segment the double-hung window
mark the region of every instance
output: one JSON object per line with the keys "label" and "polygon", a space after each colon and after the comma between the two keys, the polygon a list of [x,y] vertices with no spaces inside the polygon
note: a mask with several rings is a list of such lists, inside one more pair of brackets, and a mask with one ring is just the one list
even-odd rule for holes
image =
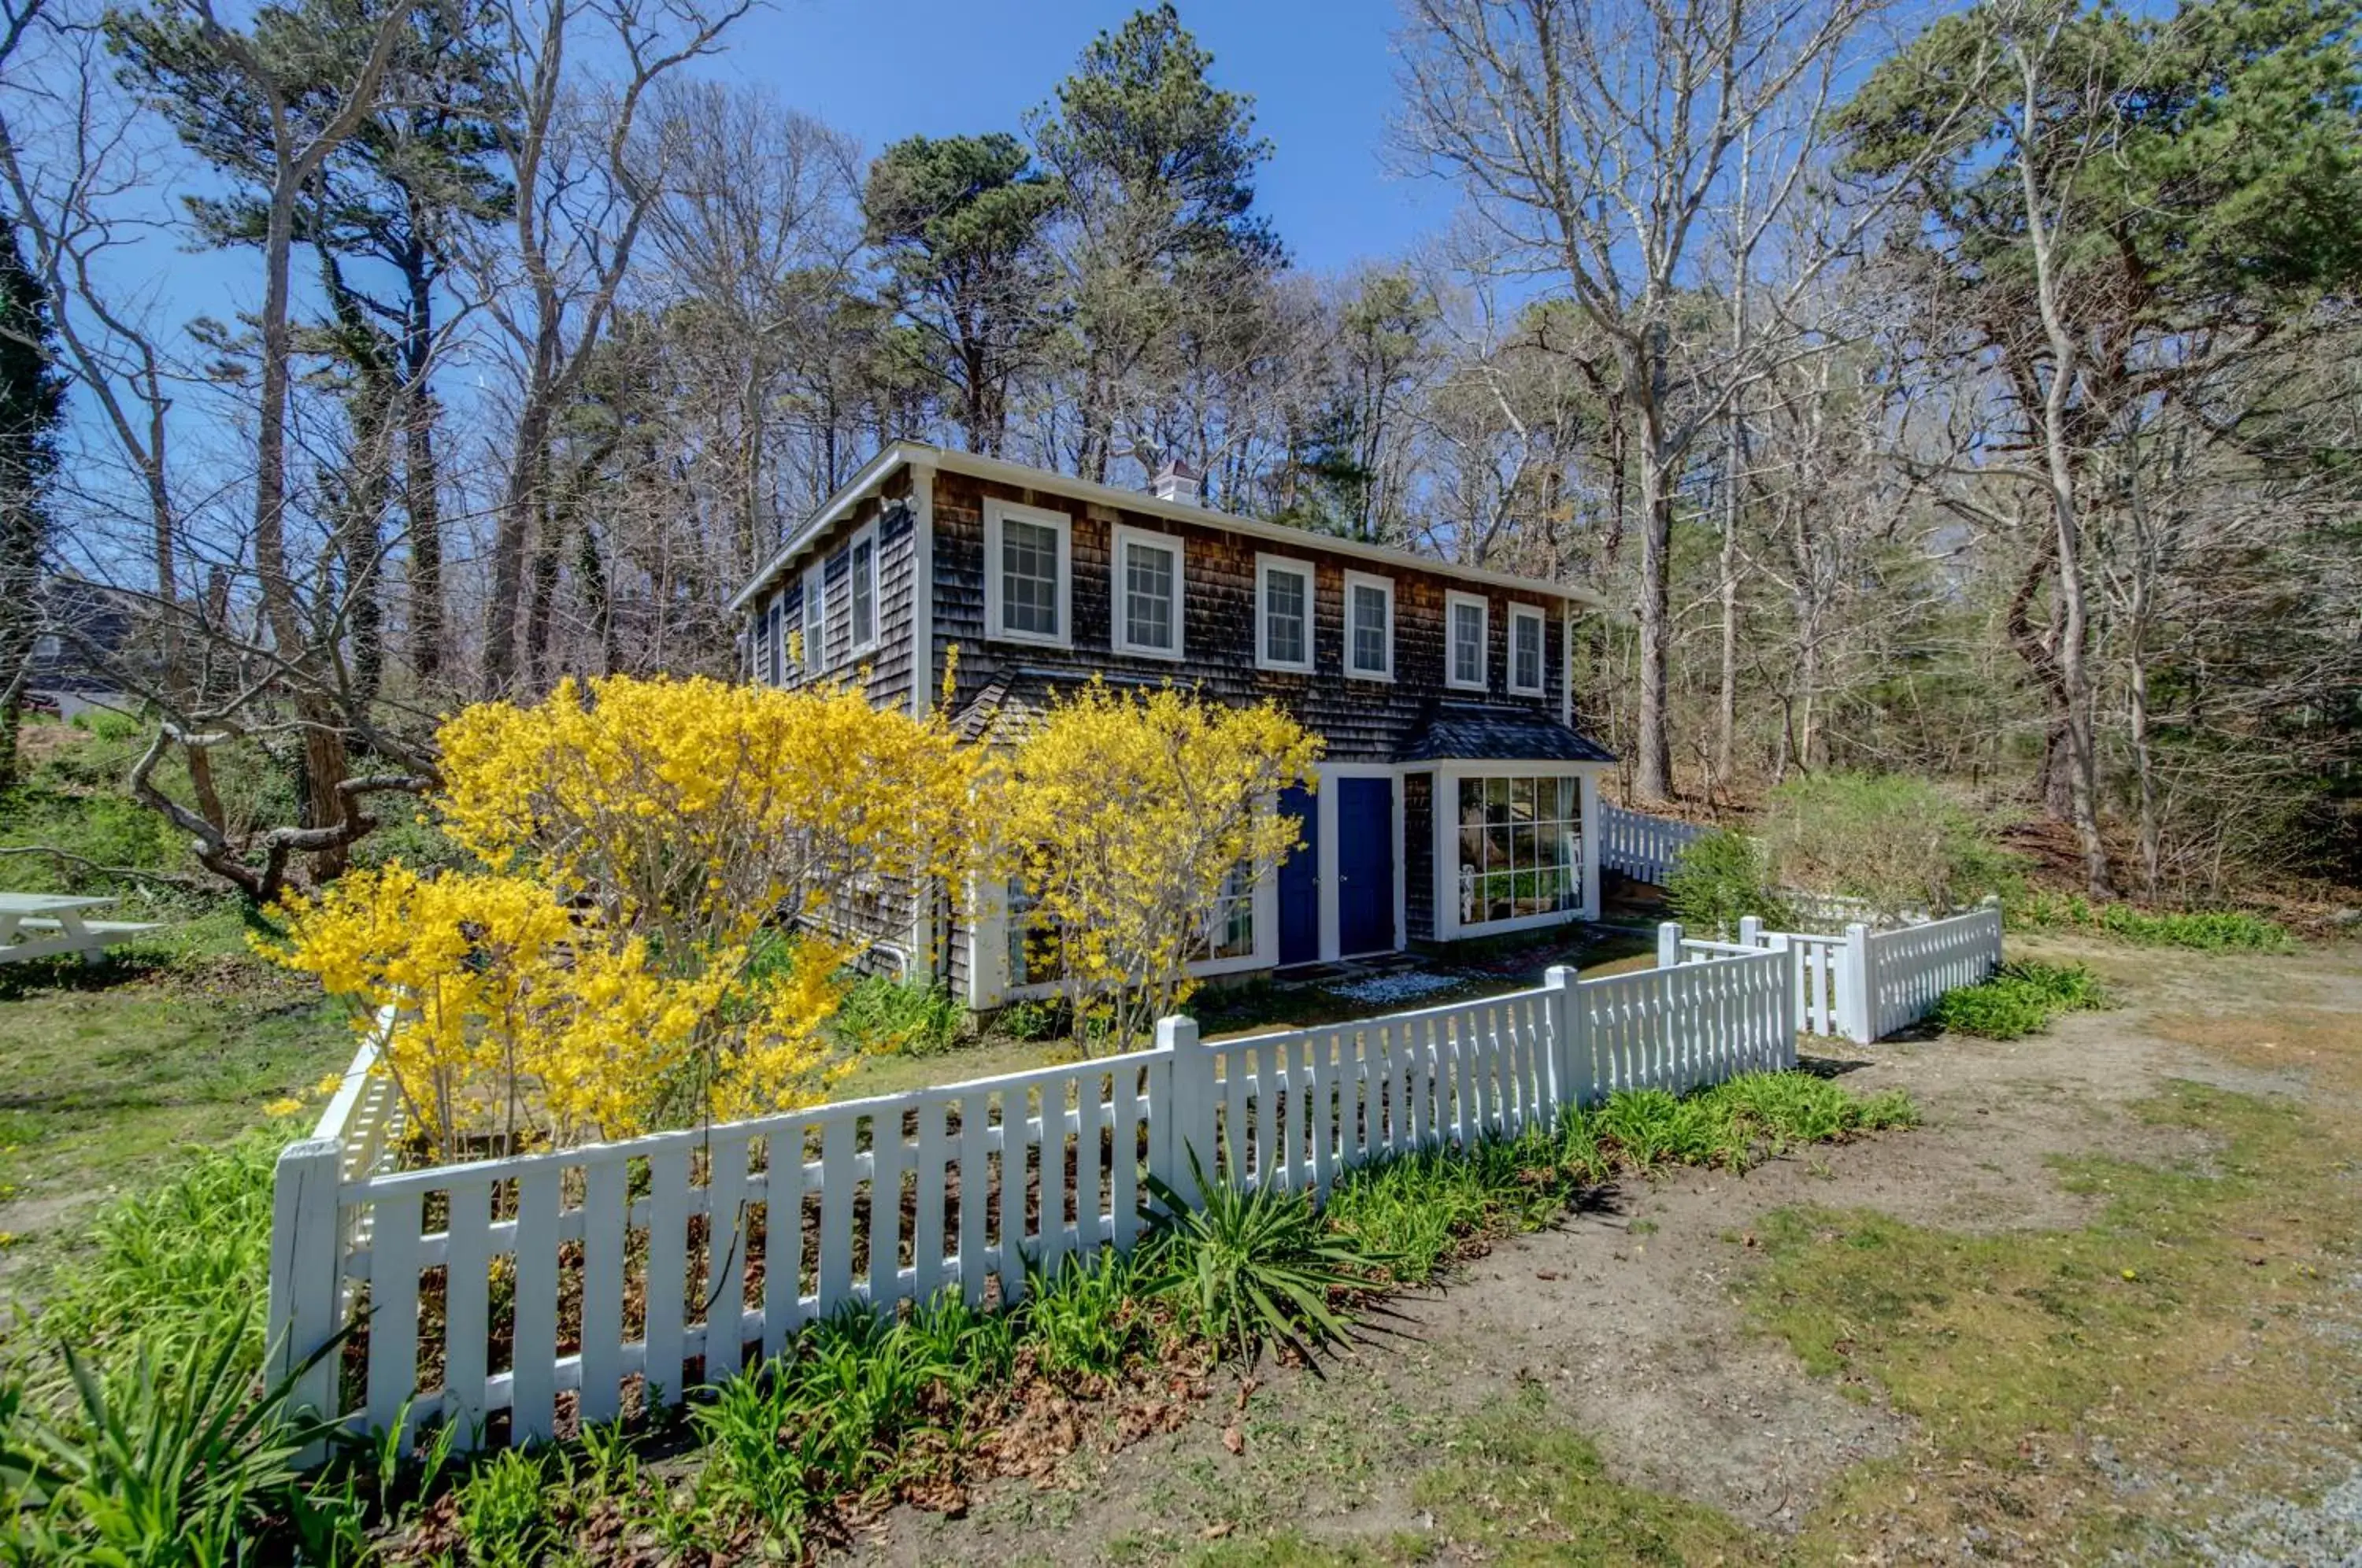
{"label": "double-hung window", "polygon": [[1375,679],[1392,679],[1394,586],[1389,579],[1356,572],[1346,572],[1343,577],[1346,615],[1345,671],[1348,676]]}
{"label": "double-hung window", "polygon": [[1452,591],[1447,593],[1447,686],[1459,689],[1480,690],[1485,690],[1489,605],[1483,596]]}
{"label": "double-hung window", "polygon": [[817,677],[828,668],[828,652],[826,645],[826,596],[824,562],[815,560],[805,571],[802,580],[802,666],[806,675]]}
{"label": "double-hung window", "polygon": [[856,536],[850,551],[849,588],[848,591],[853,652],[859,653],[873,647],[878,640],[877,593],[878,559],[877,532],[874,525]]}
{"label": "double-hung window", "polygon": [[1257,556],[1256,654],[1258,668],[1310,674],[1314,668],[1313,637],[1314,569],[1309,563],[1266,555]]}
{"label": "double-hung window", "polygon": [[1545,685],[1545,616],[1540,610],[1526,605],[1512,605],[1509,612],[1509,689],[1518,695],[1541,695]]}
{"label": "double-hung window", "polygon": [[998,639],[1064,646],[1070,645],[1070,519],[1064,513],[989,500],[985,504],[987,636]]}
{"label": "double-hung window", "polygon": [[1172,658],[1183,656],[1184,549],[1179,537],[1118,525],[1113,531],[1112,646],[1119,652]]}

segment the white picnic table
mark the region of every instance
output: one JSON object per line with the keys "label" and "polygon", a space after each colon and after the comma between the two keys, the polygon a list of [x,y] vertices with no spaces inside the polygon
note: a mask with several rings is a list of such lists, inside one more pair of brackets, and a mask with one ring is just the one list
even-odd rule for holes
{"label": "white picnic table", "polygon": [[90,920],[86,912],[109,907],[118,901],[113,897],[0,892],[0,963],[78,953],[86,964],[99,961],[109,943],[160,927],[159,923]]}

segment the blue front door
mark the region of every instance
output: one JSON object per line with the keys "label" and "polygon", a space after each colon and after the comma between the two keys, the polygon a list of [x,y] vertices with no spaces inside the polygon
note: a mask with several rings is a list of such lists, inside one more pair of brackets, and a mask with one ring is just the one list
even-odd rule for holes
{"label": "blue front door", "polygon": [[1389,778],[1349,778],[1336,780],[1338,904],[1340,951],[1341,957],[1395,949],[1397,945],[1395,921],[1394,781]]}
{"label": "blue front door", "polygon": [[1295,787],[1281,794],[1279,814],[1299,818],[1303,846],[1280,864],[1278,875],[1279,962],[1282,966],[1316,962],[1319,955],[1319,839],[1316,798],[1310,790]]}

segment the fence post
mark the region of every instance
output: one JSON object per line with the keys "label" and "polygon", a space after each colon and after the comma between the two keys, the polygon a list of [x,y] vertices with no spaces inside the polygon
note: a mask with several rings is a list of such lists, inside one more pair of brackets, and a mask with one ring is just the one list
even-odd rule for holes
{"label": "fence post", "polygon": [[1738,941],[1740,945],[1752,948],[1761,945],[1761,922],[1760,917],[1749,915],[1739,918],[1738,928]]}
{"label": "fence post", "polygon": [[1579,972],[1572,966],[1558,965],[1548,967],[1544,977],[1549,1023],[1550,1114],[1552,1121],[1578,1101],[1581,1095],[1576,1074],[1576,1062],[1588,1062],[1587,1043],[1578,1038],[1585,1024],[1585,1010],[1578,1006],[1575,989]]}
{"label": "fence post", "polygon": [[1671,968],[1678,966],[1681,961],[1681,945],[1683,938],[1683,928],[1679,922],[1661,922],[1658,928],[1657,966],[1661,968]]}
{"label": "fence post", "polygon": [[[343,1148],[337,1138],[311,1138],[289,1144],[276,1160],[266,1325],[271,1382],[287,1378],[337,1334],[343,1264],[338,1205]],[[292,1387],[285,1408],[291,1416],[302,1410],[321,1418],[334,1416],[339,1358],[332,1353],[314,1361]],[[325,1446],[315,1444],[301,1458],[306,1465],[325,1458]]]}
{"label": "fence post", "polygon": [[1215,1145],[1217,1105],[1213,1055],[1201,1043],[1196,1020],[1177,1015],[1158,1019],[1156,1028],[1157,1049],[1169,1053],[1169,1104],[1154,1109],[1163,1113],[1151,1140],[1151,1172],[1190,1206],[1200,1204],[1203,1197],[1191,1168],[1192,1150],[1200,1166],[1219,1168],[1220,1152]]}
{"label": "fence post", "polygon": [[1868,925],[1860,922],[1850,922],[1846,929],[1846,959],[1841,970],[1843,983],[1839,995],[1839,1030],[1854,1043],[1871,1043],[1876,1037],[1871,1008],[1876,990],[1871,967],[1871,961]]}
{"label": "fence post", "polygon": [[1794,1069],[1798,1064],[1799,1006],[1804,985],[1803,949],[1793,944],[1787,933],[1769,933],[1768,948],[1787,956],[1775,1009],[1772,1045],[1774,1055],[1773,1066],[1782,1069]]}

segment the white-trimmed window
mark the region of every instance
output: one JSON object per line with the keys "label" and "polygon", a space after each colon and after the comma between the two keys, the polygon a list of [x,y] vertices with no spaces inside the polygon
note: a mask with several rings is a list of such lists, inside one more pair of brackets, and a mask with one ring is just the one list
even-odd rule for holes
{"label": "white-trimmed window", "polygon": [[1543,611],[1529,605],[1514,604],[1509,609],[1509,690],[1518,695],[1541,695],[1545,688],[1546,619]]}
{"label": "white-trimmed window", "polygon": [[1362,679],[1393,679],[1394,585],[1390,579],[1351,571],[1344,574],[1345,620],[1345,674]]}
{"label": "white-trimmed window", "polygon": [[1207,915],[1202,949],[1195,956],[1205,963],[1253,958],[1256,951],[1255,911],[1257,880],[1252,864],[1242,862],[1227,872]]}
{"label": "white-trimmed window", "polygon": [[852,651],[857,654],[874,647],[878,640],[878,558],[877,530],[874,524],[856,536],[850,548],[849,588]]}
{"label": "white-trimmed window", "polygon": [[825,563],[817,560],[805,569],[802,580],[802,666],[807,676],[817,676],[825,670],[829,665],[826,633],[826,608]]}
{"label": "white-trimmed window", "polygon": [[1070,646],[1071,521],[1067,514],[996,500],[985,502],[987,636],[996,639],[1065,646]]}
{"label": "white-trimmed window", "polygon": [[1484,690],[1487,685],[1486,658],[1489,626],[1489,604],[1483,596],[1451,591],[1446,596],[1447,630],[1446,684],[1455,689]]}
{"label": "white-trimmed window", "polygon": [[1178,659],[1183,652],[1184,547],[1177,536],[1118,525],[1113,530],[1113,579],[1111,599],[1111,644],[1118,652]]}
{"label": "white-trimmed window", "polygon": [[1258,668],[1310,674],[1314,668],[1313,621],[1315,585],[1315,570],[1309,562],[1261,554],[1257,558],[1256,657]]}
{"label": "white-trimmed window", "polygon": [[1584,862],[1580,779],[1573,776],[1509,776],[1458,778],[1455,808],[1459,923],[1463,930],[1517,921],[1545,920],[1575,911],[1582,906]]}

